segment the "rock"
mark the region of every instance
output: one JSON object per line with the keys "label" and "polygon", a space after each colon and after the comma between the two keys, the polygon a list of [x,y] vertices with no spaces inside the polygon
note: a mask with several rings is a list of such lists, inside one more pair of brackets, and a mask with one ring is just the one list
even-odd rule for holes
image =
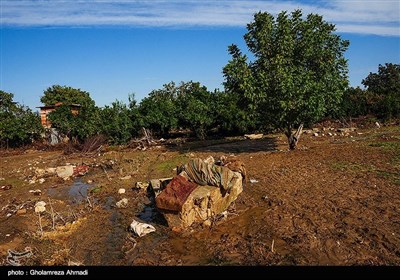
{"label": "rock", "polygon": [[45,179],[43,178],[41,178],[38,180],[40,184],[43,184],[45,181]]}
{"label": "rock", "polygon": [[375,126],[378,128],[382,127],[381,126],[379,122],[375,122]]}
{"label": "rock", "polygon": [[122,180],[128,180],[132,178],[132,176],[131,175],[128,175],[123,177],[119,178]]}
{"label": "rock", "polygon": [[93,180],[87,180],[88,185],[89,184],[92,184],[93,182]]}
{"label": "rock", "polygon": [[57,176],[65,180],[68,180],[74,173],[74,167],[71,165],[68,165],[64,166],[60,166],[56,168],[56,170]]}
{"label": "rock", "polygon": [[36,203],[35,206],[35,212],[38,213],[44,212],[46,210],[45,205],[46,207],[46,203],[44,201],[40,201]]}
{"label": "rock", "polygon": [[250,183],[258,183],[258,180],[254,179],[249,179]]}
{"label": "rock", "polygon": [[124,198],[122,199],[116,203],[117,208],[126,208],[128,205],[128,199],[126,198]]}
{"label": "rock", "polygon": [[245,134],[244,137],[251,140],[261,139],[263,136],[263,134]]}
{"label": "rock", "polygon": [[81,166],[77,166],[73,167],[73,175],[74,177],[83,176],[87,173],[88,173],[89,169],[89,166],[85,165],[79,165]]}
{"label": "rock", "polygon": [[27,213],[27,210],[24,208],[20,209],[18,209],[16,213],[18,215],[22,215]]}
{"label": "rock", "polygon": [[119,194],[123,194],[127,191],[123,188],[120,188],[118,191]]}
{"label": "rock", "polygon": [[328,132],[329,137],[330,136],[332,136],[334,135],[330,132]]}
{"label": "rock", "polygon": [[318,137],[318,133],[315,132],[314,134],[313,132],[313,136]]}
{"label": "rock", "polygon": [[203,226],[208,227],[210,227],[212,223],[211,222],[210,220],[206,220],[203,222]]}
{"label": "rock", "polygon": [[35,184],[36,182],[36,180],[31,179],[30,181],[29,179],[29,184]]}

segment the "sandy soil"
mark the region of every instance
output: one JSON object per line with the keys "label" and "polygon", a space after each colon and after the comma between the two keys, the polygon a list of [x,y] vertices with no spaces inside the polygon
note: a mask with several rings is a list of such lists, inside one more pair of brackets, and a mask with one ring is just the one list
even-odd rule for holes
{"label": "sandy soil", "polygon": [[[30,248],[32,255],[18,259],[19,263],[25,265],[227,265],[400,265],[400,126],[356,130],[344,136],[334,130],[319,131],[317,137],[311,133],[302,135],[297,151],[287,151],[285,136],[279,134],[266,136],[259,140],[229,139],[187,143],[177,146],[163,146],[144,151],[116,148],[94,155],[73,154],[66,157],[62,151],[47,151],[27,150],[23,152],[0,152],[0,186],[10,186],[0,189],[0,265],[9,265],[7,258],[9,251],[24,252]],[[227,218],[214,221],[211,227],[199,225],[185,232],[173,232],[160,214],[154,209],[152,196],[144,190],[134,189],[135,182],[173,176],[175,167],[193,157],[233,155],[244,161],[252,183],[248,183]],[[90,165],[89,173],[66,181],[53,175],[45,177],[42,183],[34,177],[36,169],[61,166],[67,164]],[[133,218],[155,225],[157,231],[140,238],[134,237],[127,229]],[[46,211],[39,216],[34,210],[35,203],[41,200],[47,202]],[[128,199],[128,208],[117,209],[114,204],[124,197]],[[41,196],[28,191],[41,189]],[[126,188],[126,194],[117,194],[120,188]]]}

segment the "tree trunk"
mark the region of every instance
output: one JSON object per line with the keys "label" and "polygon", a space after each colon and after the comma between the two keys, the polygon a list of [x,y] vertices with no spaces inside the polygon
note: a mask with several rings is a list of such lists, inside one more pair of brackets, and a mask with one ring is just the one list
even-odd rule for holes
{"label": "tree trunk", "polygon": [[291,126],[288,126],[287,130],[285,133],[288,139],[289,149],[292,150],[296,149],[298,142],[302,133],[303,125],[302,123],[298,128],[296,132],[293,135],[292,132]]}

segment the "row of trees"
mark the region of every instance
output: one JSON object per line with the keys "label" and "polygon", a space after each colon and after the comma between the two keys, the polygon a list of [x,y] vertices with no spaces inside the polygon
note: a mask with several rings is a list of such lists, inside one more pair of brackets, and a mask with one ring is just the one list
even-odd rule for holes
{"label": "row of trees", "polygon": [[[223,69],[225,91],[210,92],[206,87],[197,82],[182,82],[177,85],[173,82],[165,85],[160,89],[154,90],[138,104],[132,94],[127,104],[118,100],[103,108],[96,107],[88,92],[65,86],[56,85],[47,89],[41,99],[42,104],[52,105],[60,101],[64,104],[49,115],[54,127],[70,137],[82,140],[92,135],[103,134],[107,136],[111,144],[123,144],[136,135],[142,126],[148,128],[160,136],[166,136],[173,130],[182,129],[191,130],[199,139],[204,139],[210,132],[224,134],[241,134],[246,132],[280,130],[287,135],[290,149],[295,149],[301,133],[302,127],[310,125],[326,117],[354,117],[359,115],[374,114],[382,118],[400,117],[400,65],[390,63],[379,66],[378,73],[370,73],[362,82],[366,89],[348,87],[348,68],[344,53],[350,44],[335,33],[335,26],[324,21],[320,15],[310,14],[304,18],[300,9],[289,14],[282,11],[275,19],[271,14],[263,12],[256,13],[252,22],[247,25],[248,32],[243,36],[253,59],[249,59],[235,44],[228,47],[231,58]],[[27,116],[34,117],[31,111],[12,103],[12,95],[2,92],[3,98],[11,101],[1,103],[1,113],[23,122],[27,121]],[[29,138],[22,134],[17,137],[6,128],[8,124],[0,118],[0,142],[25,143]],[[72,114],[68,105],[76,103],[82,105],[78,115]],[[33,137],[40,131],[35,126],[24,131]]]}

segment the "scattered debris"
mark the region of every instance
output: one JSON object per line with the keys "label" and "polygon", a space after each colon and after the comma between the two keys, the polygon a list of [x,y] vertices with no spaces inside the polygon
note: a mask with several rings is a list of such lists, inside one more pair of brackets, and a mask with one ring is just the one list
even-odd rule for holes
{"label": "scattered debris", "polygon": [[65,180],[69,180],[69,179],[74,173],[74,167],[71,165],[66,165],[64,166],[60,166],[56,168],[56,170],[57,176]]}
{"label": "scattered debris", "polygon": [[250,179],[250,181],[249,179],[250,183],[258,183],[259,181],[255,179]]}
{"label": "scattered debris", "polygon": [[6,185],[1,186],[1,190],[5,190],[3,191],[7,190],[10,190],[12,187],[12,185],[10,184]]}
{"label": "scattered debris", "polygon": [[124,198],[122,199],[116,203],[117,208],[126,208],[128,205],[128,199],[126,198]]}
{"label": "scattered debris", "polygon": [[46,203],[44,201],[40,201],[36,203],[35,206],[35,211],[36,213],[40,213],[46,211],[46,207],[45,209]]}
{"label": "scattered debris", "polygon": [[89,170],[89,166],[85,165],[79,165],[81,166],[77,166],[73,167],[73,172],[72,176],[76,177],[80,176],[84,176]]}
{"label": "scattered debris", "polygon": [[8,252],[7,258],[6,259],[8,264],[15,266],[21,266],[20,259],[26,258],[30,258],[28,257],[32,256],[32,250],[30,247],[26,247],[24,252],[17,252],[9,249],[7,252]]}
{"label": "scattered debris", "polygon": [[263,135],[264,134],[245,134],[244,137],[251,140],[262,139]]}
{"label": "scattered debris", "polygon": [[123,194],[127,191],[123,188],[120,188],[118,191],[119,194]]}
{"label": "scattered debris", "polygon": [[151,225],[145,223],[141,223],[133,219],[133,221],[130,225],[130,230],[134,232],[137,236],[141,237],[144,236],[149,233],[156,231],[156,229]]}
{"label": "scattered debris", "polygon": [[42,191],[39,189],[35,189],[37,190],[30,190],[28,191],[34,195],[38,195],[38,196],[42,194]]}
{"label": "scattered debris", "polygon": [[135,187],[135,189],[147,189],[149,185],[149,182],[136,182]]}
{"label": "scattered debris", "polygon": [[150,185],[154,193],[155,197],[157,197],[161,192],[169,183],[172,179],[172,177],[169,178],[155,179],[150,180]]}
{"label": "scattered debris", "polygon": [[337,132],[346,133],[348,133],[356,131],[356,128],[355,127],[351,127],[349,128],[341,128],[337,129]]}

